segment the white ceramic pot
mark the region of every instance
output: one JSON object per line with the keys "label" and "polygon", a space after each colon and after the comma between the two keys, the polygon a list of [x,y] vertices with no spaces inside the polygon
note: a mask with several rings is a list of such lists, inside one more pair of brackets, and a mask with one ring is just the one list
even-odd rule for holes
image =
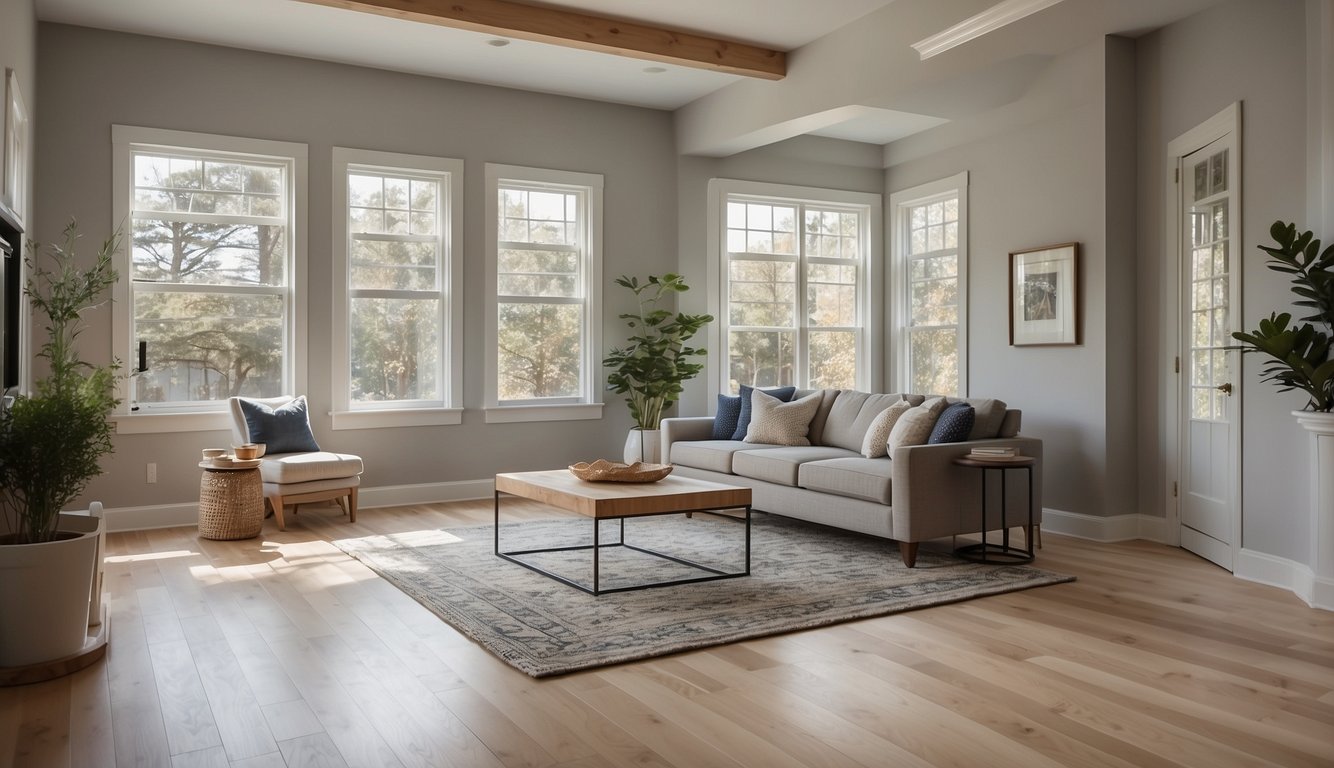
{"label": "white ceramic pot", "polygon": [[75,534],[71,537],[47,543],[0,545],[0,668],[24,666],[52,661],[76,654],[83,650],[89,627],[91,591],[103,522],[102,517],[61,513],[59,531]]}
{"label": "white ceramic pot", "polygon": [[1316,607],[1334,610],[1334,413],[1294,411],[1293,415],[1309,435],[1309,464],[1311,505],[1308,538],[1310,545],[1310,565],[1314,575],[1312,593],[1307,602]]}
{"label": "white ceramic pot", "polygon": [[643,430],[633,427],[628,433],[624,451],[624,460],[628,465],[638,461],[657,464],[661,463],[660,436],[660,430]]}

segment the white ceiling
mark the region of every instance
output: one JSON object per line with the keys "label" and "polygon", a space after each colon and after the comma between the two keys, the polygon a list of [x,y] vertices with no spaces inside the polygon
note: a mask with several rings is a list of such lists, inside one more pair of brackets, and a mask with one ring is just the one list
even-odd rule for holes
{"label": "white ceiling", "polygon": [[[738,76],[520,40],[499,48],[487,44],[494,36],[308,4],[294,0],[35,0],[39,20],[201,42],[461,80],[664,109],[674,109],[736,81]],[[886,0],[567,0],[544,3],[604,16],[623,18],[783,50],[793,50],[892,2]],[[643,71],[652,65],[666,69],[656,74]]]}

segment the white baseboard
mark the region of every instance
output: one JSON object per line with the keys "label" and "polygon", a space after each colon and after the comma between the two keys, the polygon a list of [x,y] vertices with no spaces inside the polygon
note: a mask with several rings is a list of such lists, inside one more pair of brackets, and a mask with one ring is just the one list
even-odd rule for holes
{"label": "white baseboard", "polygon": [[1098,516],[1044,508],[1042,515],[1042,531],[1102,542],[1111,542],[1143,539],[1158,542],[1167,542],[1165,518],[1137,514],[1110,516]]}
{"label": "white baseboard", "polygon": [[358,508],[368,508],[492,498],[494,491],[494,479],[386,486],[361,489],[358,496]]}
{"label": "white baseboard", "polygon": [[[363,509],[402,505],[492,498],[494,483],[493,479],[361,488],[358,495],[358,508]],[[108,532],[119,532],[194,525],[198,524],[198,503],[193,501],[171,504],[105,509],[106,528]]]}
{"label": "white baseboard", "polygon": [[1319,577],[1306,565],[1283,558],[1243,548],[1239,553],[1234,572],[1235,577],[1289,590],[1313,608],[1334,610],[1334,580]]}

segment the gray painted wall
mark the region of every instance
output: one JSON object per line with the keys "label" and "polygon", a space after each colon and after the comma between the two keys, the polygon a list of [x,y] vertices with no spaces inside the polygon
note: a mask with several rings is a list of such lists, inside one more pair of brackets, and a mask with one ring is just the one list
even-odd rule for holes
{"label": "gray painted wall", "polygon": [[[967,170],[969,174],[969,392],[971,396],[997,397],[1024,411],[1023,433],[1043,439],[1049,468],[1044,473],[1044,506],[1089,515],[1133,514],[1135,475],[1126,471],[1134,429],[1119,410],[1133,386],[1134,368],[1124,364],[1129,344],[1116,337],[1127,309],[1109,305],[1135,299],[1109,296],[1109,285],[1123,285],[1133,268],[1123,234],[1109,235],[1108,226],[1126,224],[1125,203],[1108,197],[1126,186],[1116,168],[1134,148],[1117,141],[1115,158],[1106,153],[1106,133],[1124,119],[1113,106],[1126,101],[1130,71],[1124,42],[1099,41],[1053,61],[1034,89],[1019,102],[975,119],[972,125],[948,125],[911,138],[906,160],[886,170],[887,191],[898,191]],[[1079,241],[1083,343],[1074,347],[1012,347],[1008,342],[1009,252],[1068,241]]]}
{"label": "gray painted wall", "polygon": [[[593,458],[618,455],[631,421],[619,398],[609,400],[602,420],[486,425],[480,410],[483,395],[484,163],[494,162],[597,173],[605,175],[603,340],[608,346],[627,336],[616,315],[632,308],[627,294],[610,282],[618,275],[658,273],[676,268],[676,159],[669,113],[189,43],[43,23],[40,27],[40,116],[45,129],[38,150],[37,208],[42,212],[39,235],[50,240],[71,215],[81,221],[90,241],[111,227],[111,125],[117,123],[308,143],[309,147],[309,390],[316,436],[322,447],[358,453],[367,459],[363,487],[474,480],[502,471],[548,468]],[[331,148],[335,145],[465,159],[464,207],[464,424],[456,426],[347,431],[330,431],[331,394],[324,362],[331,351]],[[198,449],[228,442],[226,433],[119,435],[115,454],[104,461],[105,474],[90,486],[87,496],[117,507],[189,502],[198,499]],[[105,309],[96,315],[82,345],[89,360],[105,361],[110,353],[110,315]],[[158,463],[158,484],[145,484],[145,462]]]}
{"label": "gray painted wall", "polygon": [[[1235,1],[1210,9],[1137,40],[1139,179],[1139,324],[1140,450],[1140,509],[1146,514],[1165,515],[1164,470],[1175,460],[1162,452],[1168,426],[1163,415],[1163,385],[1176,350],[1165,348],[1162,328],[1174,319],[1164,317],[1164,179],[1167,143],[1236,101],[1242,101],[1243,211],[1242,233],[1243,325],[1253,329],[1263,315],[1292,308],[1286,278],[1265,268],[1257,244],[1269,242],[1268,228],[1275,219],[1296,220],[1308,229],[1306,200],[1305,7],[1301,0]],[[1260,359],[1246,355],[1243,366],[1242,544],[1246,548],[1304,563],[1310,558],[1307,542],[1306,434],[1288,413],[1306,403],[1297,393],[1280,394],[1273,386],[1259,381]]]}
{"label": "gray painted wall", "polygon": [[[17,76],[20,91],[30,114],[30,144],[27,162],[31,184],[36,153],[36,146],[39,142],[39,128],[35,112],[37,93],[37,25],[34,0],[5,0],[0,6],[0,102],[4,100],[4,77],[6,69],[13,69]],[[30,204],[25,224],[31,232],[36,218]],[[4,104],[0,103],[0,121],[4,120]],[[0,163],[0,185],[3,185],[3,167]],[[26,199],[32,200],[31,186]],[[0,122],[0,136],[4,129]]]}

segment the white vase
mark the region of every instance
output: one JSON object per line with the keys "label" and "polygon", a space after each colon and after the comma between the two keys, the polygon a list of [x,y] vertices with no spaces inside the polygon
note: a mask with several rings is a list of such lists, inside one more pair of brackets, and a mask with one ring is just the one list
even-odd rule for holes
{"label": "white vase", "polygon": [[22,667],[70,657],[84,650],[90,624],[90,600],[104,521],[100,516],[61,513],[58,530],[73,536],[50,542],[0,545],[0,668]]}
{"label": "white vase", "polygon": [[1308,602],[1314,606],[1334,610],[1334,413],[1303,411],[1292,411],[1299,424],[1309,432],[1309,465],[1311,504],[1309,537],[1311,549],[1310,567],[1314,574],[1312,594]]}
{"label": "white vase", "polygon": [[624,461],[628,464],[641,461],[655,464],[660,463],[661,454],[660,447],[660,430],[642,430],[638,428],[632,428],[628,433],[624,451]]}

